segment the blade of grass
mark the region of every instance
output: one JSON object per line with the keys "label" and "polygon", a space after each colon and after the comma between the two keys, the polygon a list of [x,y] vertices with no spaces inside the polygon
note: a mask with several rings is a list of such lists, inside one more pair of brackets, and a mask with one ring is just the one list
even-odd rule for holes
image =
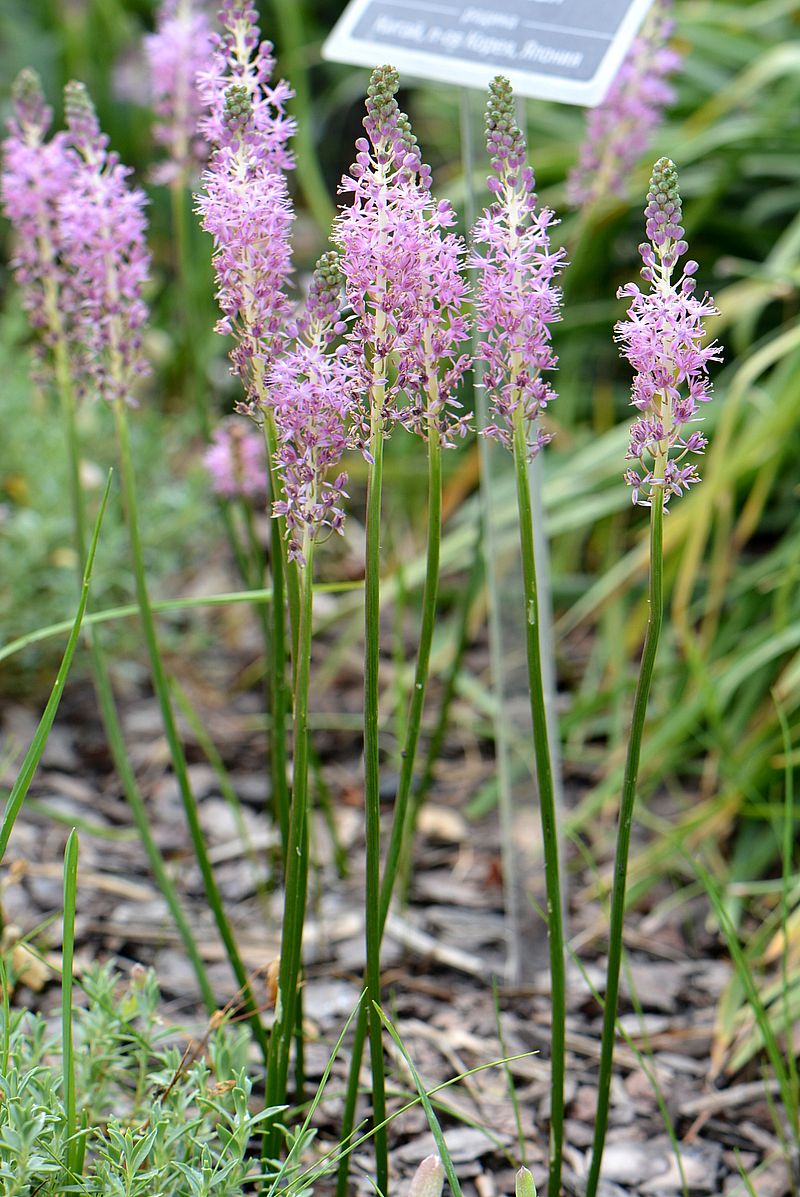
{"label": "blade of grass", "polygon": [[11,1027],[9,983],[5,960],[0,957],[0,999],[2,1003],[3,1022],[2,1031],[2,1055],[0,1059],[0,1068],[3,1076],[7,1075],[9,1063]]}
{"label": "blade of grass", "polygon": [[796,1112],[792,1109],[793,1097],[791,1082],[777,1042],[777,1038],[761,999],[751,969],[713,877],[698,859],[690,860],[687,856],[686,863],[696,871],[710,900],[737,973],[748,1000],[762,1036],[765,1049],[779,1086],[782,1100],[792,1122],[796,1122]]}
{"label": "blade of grass", "polygon": [[[367,1132],[355,1139],[355,1131],[331,1149],[314,1165],[296,1178],[296,1184],[301,1191],[306,1192],[315,1179],[328,1173],[330,1169],[375,1135],[375,1127],[371,1127]],[[432,1098],[440,1092],[465,1079],[485,1070],[499,1066],[507,1061],[495,1059],[468,1070],[437,1085],[426,1091],[427,1097]],[[390,1122],[422,1103],[422,1099],[419,1095],[407,1102],[385,1119],[383,1126],[388,1126]],[[536,1051],[527,1051],[509,1057],[507,1063],[537,1055]]]}
{"label": "blade of grass", "polygon": [[12,830],[43,752],[54,721],[79,639],[82,624],[88,600],[91,575],[96,553],[100,530],[110,491],[112,475],[110,471],[108,477],[95,524],[83,573],[80,598],[67,645],[48,701],[34,737],[23,761],[7,801],[0,830],[0,863],[4,857]]}
{"label": "blade of grass", "polygon": [[340,1050],[345,1037],[359,1009],[364,995],[362,994],[348,1017],[327,1061],[315,1093],[309,1105],[302,1127],[295,1135],[293,1144],[282,1163],[265,1197],[273,1197],[302,1143],[321,1100],[336,1059]]}
{"label": "blade of grass", "polygon": [[792,1120],[791,1129],[796,1146],[800,1146],[800,1092],[797,1063],[793,1046],[793,1034],[794,1028],[789,1009],[789,941],[788,926],[790,914],[790,881],[795,843],[794,838],[794,775],[791,752],[791,736],[785,710],[776,697],[775,704],[781,731],[786,759],[784,781],[783,835],[781,847],[782,867],[781,914],[781,926],[783,938],[781,961],[782,998],[788,1074],[787,1080],[792,1099],[787,1111]]}
{"label": "blade of grass", "polygon": [[176,679],[171,678],[170,687],[178,706],[212,769],[221,793],[230,808],[243,850],[252,870],[252,882],[254,890],[263,900],[266,896],[266,890],[263,880],[259,878],[258,871],[259,861],[247,826],[241,801],[233,785],[222,757],[184,689]]}
{"label": "blade of grass", "polygon": [[[759,1197],[750,1179],[745,1170],[741,1160],[739,1148],[735,1146],[734,1151],[740,1176],[745,1189],[749,1197]],[[733,1197],[736,1196],[734,1191]]]}
{"label": "blade of grass", "polygon": [[62,1057],[64,1102],[66,1126],[66,1166],[71,1173],[79,1171],[80,1143],[77,1137],[78,1127],[75,1078],[75,1065],[73,1041],[73,992],[74,938],[77,890],[78,854],[78,836],[74,827],[67,838],[64,855],[63,914],[61,998],[62,1016]]}
{"label": "blade of grass", "polygon": [[376,1006],[376,1012],[389,1033],[408,1067],[424,1110],[440,1157],[443,1163],[451,1189],[452,1197],[462,1197],[462,1192],[441,1127],[432,1105],[429,1095],[397,1030],[381,1008]]}
{"label": "blade of grass", "polygon": [[[504,1070],[509,1096],[512,1106],[517,1134],[519,1153],[519,1162],[527,1167],[527,1150],[522,1122],[520,1107],[513,1075],[508,1064],[504,1063]],[[492,976],[492,994],[498,1039],[503,1058],[508,1056],[499,1001],[497,978]]]}
{"label": "blade of grass", "polygon": [[[272,602],[273,593],[271,588],[203,595],[169,600],[157,600],[150,603],[153,614],[169,614],[210,607]],[[11,641],[0,649],[0,662],[20,652],[34,644],[63,635],[71,630],[72,621],[64,620],[35,630]],[[139,606],[133,603],[86,614],[84,622],[88,627],[139,615]],[[363,590],[363,581],[351,582],[317,583],[314,588],[316,593],[343,593]]]}
{"label": "blade of grass", "polygon": [[242,994],[254,1035],[266,1063],[269,1043],[252,994],[249,978],[241,959],[216,881],[209,857],[194,795],[191,788],[185,755],[178,732],[166,673],[161,654],[148,590],[138,518],[138,506],[125,403],[118,400],[113,404],[120,460],[125,513],[130,540],[137,597],[142,627],[150,661],[152,681],[158,700],[165,734],[195,856],[202,877],[205,893],[230,965]]}

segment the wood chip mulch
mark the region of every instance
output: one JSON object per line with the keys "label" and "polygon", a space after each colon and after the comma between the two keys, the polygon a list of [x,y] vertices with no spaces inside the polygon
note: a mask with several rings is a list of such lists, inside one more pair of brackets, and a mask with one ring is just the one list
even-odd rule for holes
{"label": "wood chip mulch", "polygon": [[[617,1049],[611,1122],[604,1162],[604,1197],[745,1196],[738,1169],[747,1170],[758,1197],[783,1197],[791,1192],[786,1163],[773,1119],[777,1093],[758,1063],[739,1077],[711,1074],[716,1005],[730,975],[730,964],[705,923],[706,908],[697,901],[658,921],[634,911],[628,928],[631,974],[641,1011],[637,1013],[623,990],[623,1024],[631,1040]],[[463,815],[464,800],[492,775],[491,754],[457,743],[450,745],[422,820],[408,906],[396,908],[387,927],[384,956],[385,1006],[428,1087],[501,1057],[491,979],[504,976],[506,952],[498,825],[494,815],[470,824]],[[46,753],[12,837],[1,877],[5,943],[61,912],[63,843],[73,821],[80,830],[78,966],[113,956],[124,972],[138,961],[154,967],[162,990],[165,1019],[202,1029],[194,979],[138,841],[104,745],[90,683],[80,678],[69,685]],[[276,834],[265,810],[264,741],[257,690],[232,688],[231,646],[223,644],[201,677],[171,661],[223,756],[243,809],[249,843],[246,847],[213,771],[188,729],[184,728],[192,781],[222,893],[229,906],[247,967],[261,969],[278,955],[281,896],[271,889]],[[320,1077],[336,1038],[357,1000],[363,963],[362,798],[357,734],[327,730],[317,741],[351,875],[337,877],[330,834],[320,813],[314,815],[304,995],[309,1092]],[[137,676],[115,676],[131,758],[149,806],[155,838],[170,861],[222,1006],[235,991],[194,864],[155,701]],[[572,968],[569,985],[565,1194],[582,1193],[593,1129],[600,1015],[590,987],[603,988],[604,965],[600,908],[579,899],[584,879],[576,873],[569,926],[587,972]],[[448,1144],[467,1197],[511,1194],[520,1151],[507,1074],[500,1065],[477,1073],[439,1094]],[[510,1063],[529,1165],[542,1192],[546,1177],[549,1015],[547,974],[536,957],[525,986],[498,986],[505,1052],[532,1053]],[[397,1194],[434,1143],[418,1105],[391,1123],[392,1170]],[[318,1112],[316,1153],[335,1145],[348,1060],[346,1046]],[[39,711],[8,703],[2,713],[5,747],[25,751]],[[387,1046],[393,1108],[403,1105],[414,1087],[402,1057]],[[358,668],[342,659],[338,710],[360,702]],[[49,1009],[58,1001],[57,982],[43,976],[41,993],[20,987],[14,1000]],[[363,1147],[353,1154],[358,1195],[372,1194],[370,1153]],[[44,951],[58,953],[61,921],[55,916],[36,940]],[[658,1102],[663,1100],[677,1135],[683,1179]],[[238,643],[236,653],[257,655],[255,646]],[[111,840],[91,833],[92,825],[115,835]],[[6,763],[3,784],[13,779],[13,764]]]}

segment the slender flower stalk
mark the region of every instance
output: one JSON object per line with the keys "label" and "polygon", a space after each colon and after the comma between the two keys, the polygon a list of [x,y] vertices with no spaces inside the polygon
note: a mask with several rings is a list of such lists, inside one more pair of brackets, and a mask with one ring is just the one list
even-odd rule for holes
{"label": "slender flower stalk", "polygon": [[[48,376],[54,378],[62,409],[69,460],[70,493],[80,590],[89,551],[84,500],[80,479],[80,453],[77,430],[75,389],[84,361],[77,342],[70,277],[63,252],[59,207],[60,199],[70,188],[79,165],[63,133],[55,134],[49,142],[44,140],[51,118],[37,78],[31,71],[23,71],[14,87],[14,110],[4,148],[4,167],[0,182],[4,208],[14,227],[19,246],[14,268],[25,306],[40,329],[48,359]],[[99,633],[93,626],[88,633],[95,687],[112,757],[152,870],[174,920],[195,973],[202,997],[210,1013],[217,1005],[200,952],[162,856],[151,831],[148,813],[127,755],[108,668]]]}
{"label": "slender flower stalk", "polygon": [[661,122],[664,110],[675,101],[675,92],[668,79],[682,67],[682,55],[668,44],[674,28],[671,12],[673,0],[655,0],[638,35],[634,40],[603,102],[587,113],[586,133],[577,164],[571,172],[567,184],[567,200],[574,206],[590,205],[607,194],[614,194],[626,199],[632,171],[647,148],[652,134]]}
{"label": "slender flower stalk", "polygon": [[[435,333],[447,340],[442,328],[435,330],[429,320],[430,345],[424,349],[425,312],[431,312],[432,231],[450,222],[449,208],[430,201],[430,168],[423,164],[406,115],[400,112],[395,97],[398,86],[397,72],[389,66],[373,71],[368,90],[363,136],[356,144],[356,160],[339,190],[353,201],[342,209],[334,227],[334,239],[341,249],[346,298],[354,316],[345,343],[363,405],[353,419],[369,463],[366,512],[364,724],[366,847],[366,999],[369,1019],[377,1186],[386,1193],[388,1182],[383,1056],[381,1020],[376,1007],[380,1005],[380,951],[381,933],[379,688],[380,544],[384,440],[397,420],[425,428],[429,402],[420,397],[403,409],[402,395],[425,377],[425,361],[431,357]],[[434,400],[433,423],[441,419],[450,399],[445,388]],[[454,241],[440,252],[459,255]],[[454,293],[444,303],[457,303]]]}
{"label": "slender flower stalk", "polygon": [[[286,115],[286,104],[292,93],[286,83],[271,84],[274,61],[271,43],[260,41],[256,10],[245,0],[224,0],[221,16],[224,32],[214,39],[215,48],[209,64],[199,77],[201,96],[208,112],[200,127],[214,150],[196,204],[203,228],[213,236],[218,300],[223,314],[216,331],[235,339],[230,355],[233,374],[241,376],[247,395],[240,408],[262,423],[268,461],[268,505],[276,500],[273,472],[278,445],[274,418],[265,379],[288,335],[291,312],[286,289],[291,272],[290,234],[293,216],[285,176],[293,161],[286,146],[294,125]],[[287,679],[286,592],[295,635],[299,627],[299,590],[296,568],[287,564],[283,522],[273,520],[271,546],[273,597],[267,649],[270,675],[270,765],[275,821],[282,830],[284,858],[288,849],[289,801],[286,748],[290,702]]]}
{"label": "slender flower stalk", "polygon": [[[461,267],[464,251],[462,239],[447,231],[455,223],[455,215],[447,202],[437,202],[431,195],[428,175],[423,174],[416,187],[417,226],[413,231],[414,253],[421,268],[412,320],[394,346],[397,380],[406,401],[397,407],[397,419],[425,440],[428,460],[428,506],[426,568],[422,600],[422,620],[401,756],[401,770],[393,812],[393,823],[381,882],[377,937],[380,946],[404,845],[413,838],[413,822],[409,807],[427,685],[437,603],[442,515],[442,448],[451,446],[469,430],[469,417],[463,414],[456,392],[471,360],[462,350],[470,335],[464,311],[468,291]],[[359,1075],[367,1025],[367,1011],[362,1006],[356,1023],[343,1121],[343,1136],[349,1135],[354,1121]],[[347,1187],[348,1159],[344,1156],[339,1169],[339,1193]]]}
{"label": "slender flower stalk", "polygon": [[686,433],[686,425],[698,421],[698,405],[711,399],[707,363],[721,359],[721,348],[714,342],[704,344],[704,318],[718,314],[707,294],[701,299],[694,294],[697,262],[685,261],[680,276],[674,279],[678,259],[687,253],[676,169],[670,160],[662,157],[654,166],[645,210],[647,241],[639,247],[643,263],[641,277],[650,287],[644,291],[635,283],[622,287],[617,295],[631,299],[627,318],[616,325],[616,339],[635,372],[631,403],[641,414],[632,427],[628,455],[639,467],[625,472],[635,502],[650,508],[649,618],[635,697],[620,807],[611,901],[609,944],[596,1119],[587,1197],[596,1197],[607,1128],[620,977],[628,859],[643,734],[663,615],[663,519],[669,500],[700,480],[693,462],[686,463],[687,453],[702,453],[707,441],[698,431]]}
{"label": "slender flower stalk", "polygon": [[560,1194],[563,1144],[565,1041],[565,970],[557,822],[542,676],[538,596],[528,464],[551,438],[538,420],[555,394],[543,375],[558,365],[551,346],[550,325],[560,317],[560,292],[553,282],[565,264],[563,251],[550,249],[549,228],[554,222],[554,212],[537,206],[533,172],[526,160],[526,142],[514,119],[512,91],[509,82],[500,76],[491,83],[486,123],[487,145],[493,172],[488,181],[496,200],[472,230],[476,245],[485,249],[472,257],[477,273],[477,327],[483,337],[476,356],[484,362],[484,383],[489,395],[489,411],[494,421],[482,431],[514,452],[526,616],[526,641],[533,737],[544,851],[552,1010],[551,1047],[551,1114],[548,1192]]}
{"label": "slender flower stalk", "polygon": [[71,189],[59,204],[62,256],[70,273],[77,302],[76,333],[86,350],[88,367],[96,393],[112,402],[117,432],[125,513],[130,537],[138,604],[151,665],[151,672],[173,765],[205,891],[234,974],[244,996],[255,1035],[266,1057],[266,1039],[208,856],[175,719],[168,683],[159,646],[144,568],[136,490],[127,419],[135,378],[145,370],[140,337],[148,313],[141,294],[149,263],[145,242],[144,201],[143,193],[127,188],[127,171],[107,148],[107,138],[100,132],[94,108],[81,84],[68,84],[65,102],[69,140],[79,160]]}

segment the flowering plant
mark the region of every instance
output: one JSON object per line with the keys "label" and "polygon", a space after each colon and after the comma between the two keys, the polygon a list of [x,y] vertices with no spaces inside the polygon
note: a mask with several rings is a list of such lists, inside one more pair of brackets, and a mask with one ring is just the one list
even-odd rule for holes
{"label": "flowering plant", "polygon": [[707,293],[701,299],[695,294],[698,263],[688,259],[678,280],[673,277],[679,258],[687,253],[675,166],[664,157],[655,163],[645,211],[647,239],[640,247],[643,280],[650,285],[646,292],[633,282],[619,289],[618,296],[631,298],[627,319],[616,324],[616,338],[635,372],[631,403],[641,414],[632,427],[628,458],[641,464],[625,473],[635,503],[650,506],[654,489],[662,490],[665,510],[672,495],[679,495],[700,479],[694,462],[686,459],[690,453],[702,454],[707,442],[700,430],[686,430],[700,419],[698,406],[711,399],[707,363],[721,360],[721,349],[715,342],[705,343],[704,319],[719,314]]}
{"label": "flowering plant", "polygon": [[490,398],[490,413],[496,420],[482,431],[512,449],[515,424],[521,428],[529,460],[551,439],[538,418],[555,395],[544,373],[557,369],[557,358],[552,350],[550,326],[560,318],[560,292],[554,282],[566,262],[564,249],[550,250],[549,229],[556,219],[552,210],[538,207],[533,170],[527,163],[525,140],[514,119],[510,84],[502,76],[491,83],[487,117],[487,145],[493,172],[487,183],[496,200],[474,227],[474,244],[487,247],[482,254],[476,251],[471,262],[478,271],[477,328],[482,335],[477,359],[484,363],[483,385]]}
{"label": "flowering plant", "polygon": [[474,241],[487,248],[472,258],[478,273],[476,326],[482,336],[476,357],[485,363],[483,382],[489,396],[489,410],[496,420],[482,431],[512,451],[514,459],[524,593],[526,648],[535,763],[544,850],[547,899],[547,924],[552,988],[551,1103],[549,1163],[550,1192],[560,1193],[563,1145],[566,990],[559,851],[554,788],[543,683],[537,569],[528,464],[551,438],[540,426],[540,417],[555,394],[542,372],[555,370],[557,359],[552,351],[550,326],[560,318],[560,291],[553,281],[564,266],[564,250],[551,250],[548,231],[554,220],[554,212],[537,207],[533,169],[528,165],[525,138],[515,119],[511,85],[501,76],[491,82],[486,118],[487,147],[493,172],[487,183],[496,200],[474,227]]}
{"label": "flowering plant", "polygon": [[640,246],[642,279],[651,286],[645,294],[634,283],[621,288],[618,296],[632,298],[627,320],[617,324],[616,337],[636,373],[632,387],[632,404],[645,414],[633,425],[628,457],[653,459],[643,476],[631,469],[625,473],[635,500],[650,508],[650,541],[648,623],[634,702],[618,820],[613,881],[597,1105],[587,1197],[596,1197],[608,1120],[622,953],[628,861],[644,726],[663,619],[663,518],[670,497],[699,481],[694,464],[679,465],[689,451],[702,452],[706,440],[698,433],[684,434],[683,427],[696,417],[697,403],[710,399],[707,362],[721,360],[721,348],[714,342],[704,345],[703,318],[717,313],[707,295],[700,301],[694,295],[697,263],[689,261],[676,283],[672,278],[678,259],[687,252],[676,168],[669,159],[660,158],[653,167],[645,210],[647,241]]}
{"label": "flowering plant", "polygon": [[665,109],[675,101],[675,92],[668,79],[680,69],[683,55],[669,44],[674,24],[671,14],[672,0],[654,0],[642,27],[630,47],[602,103],[588,112],[585,135],[577,164],[570,173],[567,184],[567,201],[576,206],[590,204],[606,194],[626,196],[631,172],[647,148],[652,133],[658,127]]}
{"label": "flowering plant", "polygon": [[218,285],[217,296],[223,315],[216,329],[223,335],[234,335],[235,345],[230,355],[234,373],[244,377],[249,405],[253,410],[263,399],[264,371],[280,345],[289,309],[285,287],[291,271],[290,231],[293,217],[284,173],[293,163],[286,145],[294,127],[284,110],[291,93],[286,83],[269,84],[274,64],[271,43],[260,42],[255,10],[240,0],[226,0],[221,14],[225,32],[217,37],[210,67],[200,75],[200,93],[208,113],[200,127],[213,148],[210,163],[202,177],[203,191],[196,199],[202,226],[214,238],[214,264]]}
{"label": "flowering plant", "polygon": [[150,258],[146,243],[145,194],[127,184],[130,172],[108,148],[108,138],[101,132],[93,106],[82,83],[70,83],[65,92],[67,140],[76,152],[76,166],[69,186],[60,195],[58,211],[61,250],[76,305],[76,333],[84,346],[96,393],[110,401],[132,402],[134,381],[149,370],[142,346],[142,333],[149,314],[142,293],[149,274]]}
{"label": "flowering plant", "polygon": [[205,110],[197,79],[198,73],[207,66],[212,36],[211,23],[201,0],[199,6],[192,0],[163,0],[157,15],[155,32],[145,37],[144,46],[148,64],[150,89],[156,121],[153,127],[154,141],[167,151],[167,162],[161,162],[153,174],[154,182],[169,183],[183,180],[204,163],[207,155],[207,147],[198,127]]}
{"label": "flowering plant", "polygon": [[[127,421],[138,379],[147,370],[144,349],[149,262],[144,197],[108,143],[84,87],[71,83],[66,94],[67,130],[48,139],[50,112],[28,75],[19,82],[7,142],[2,195],[21,241],[13,263],[27,306],[42,329],[66,395],[74,382],[109,400],[115,422],[140,613],[173,766],[208,899],[264,1059],[268,1111],[286,1107],[293,1043],[302,1073],[303,933],[308,891],[314,566],[318,547],[345,524],[346,453],[360,451],[367,464],[364,575],[365,1000],[356,1020],[342,1142],[352,1142],[363,1044],[370,1038],[377,1189],[389,1191],[380,949],[403,847],[413,833],[413,785],[437,611],[442,523],[442,452],[468,434],[472,422],[461,397],[470,370],[487,395],[491,419],[481,432],[511,451],[516,486],[533,752],[542,825],[552,997],[549,1192],[560,1194],[565,1112],[566,988],[560,859],[542,663],[544,650],[529,467],[553,437],[547,409],[556,401],[554,331],[561,317],[565,250],[552,244],[556,213],[540,204],[509,81],[499,77],[491,83],[486,125],[490,202],[464,244],[451,203],[438,199],[408,118],[398,106],[398,73],[388,65],[373,72],[354,163],[340,185],[342,204],[331,234],[336,249],[319,258],[303,303],[293,303],[290,88],[272,81],[274,57],[249,0],[223,0],[222,32],[210,36],[204,21],[180,45],[188,3],[166,3],[149,54],[160,83],[156,137],[183,176],[191,167],[197,117],[209,154],[195,208],[212,240],[221,334],[232,338],[231,367],[244,386],[236,410],[215,434],[204,458],[223,508],[237,499],[255,569],[242,569],[257,595],[267,666],[270,783],[285,892],[280,954],[269,977],[274,1017],[267,1037],[222,901],[202,833],[158,639],[145,573]],[[649,624],[634,707],[617,842],[598,1107],[589,1197],[596,1193],[607,1121],[621,954],[627,861],[643,731],[662,617],[662,520],[669,501],[700,481],[693,455],[702,454],[707,441],[696,425],[711,392],[707,369],[722,353],[704,334],[714,302],[696,294],[697,263],[688,260],[675,167],[660,158],[650,180],[640,282],[620,288],[630,310],[616,326],[616,340],[635,373],[627,478],[635,503],[649,507],[651,536]],[[428,474],[426,561],[417,655],[399,747],[401,760],[388,847],[382,854],[380,672],[382,486],[385,441],[398,426],[425,444]],[[138,825],[210,1007],[215,999],[201,957],[146,825],[146,811],[125,777]],[[81,520],[77,432],[71,416],[70,439],[78,544]],[[414,1182],[421,1193],[438,1193],[442,1165],[429,1159]],[[262,1160],[270,1170],[281,1152],[281,1129],[268,1127]],[[252,500],[261,498],[270,521],[269,553],[261,543]],[[185,71],[203,42],[205,61],[192,92]],[[518,1176],[518,1192],[531,1197],[533,1180]],[[103,673],[98,687],[106,707],[111,683]]]}

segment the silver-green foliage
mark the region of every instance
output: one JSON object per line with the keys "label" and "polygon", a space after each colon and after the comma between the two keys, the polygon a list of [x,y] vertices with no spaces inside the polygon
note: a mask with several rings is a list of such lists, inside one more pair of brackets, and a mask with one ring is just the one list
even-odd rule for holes
{"label": "silver-green foliage", "polygon": [[68,1194],[102,1194],[106,1197],[234,1197],[253,1191],[260,1163],[247,1152],[255,1131],[270,1114],[251,1112],[251,1082],[247,1064],[249,1032],[223,1025],[209,1035],[205,1051],[184,1068],[174,1028],[165,1029],[158,1015],[159,991],[153,974],[144,972],[125,982],[108,967],[97,967],[84,978],[87,1006],[74,1012],[76,1082],[82,1167],[80,1176],[67,1169],[67,1125],[63,1102],[59,1041],[40,1015],[16,1011],[10,1014],[7,1058],[0,1062],[0,1191],[7,1197],[58,1197]]}

